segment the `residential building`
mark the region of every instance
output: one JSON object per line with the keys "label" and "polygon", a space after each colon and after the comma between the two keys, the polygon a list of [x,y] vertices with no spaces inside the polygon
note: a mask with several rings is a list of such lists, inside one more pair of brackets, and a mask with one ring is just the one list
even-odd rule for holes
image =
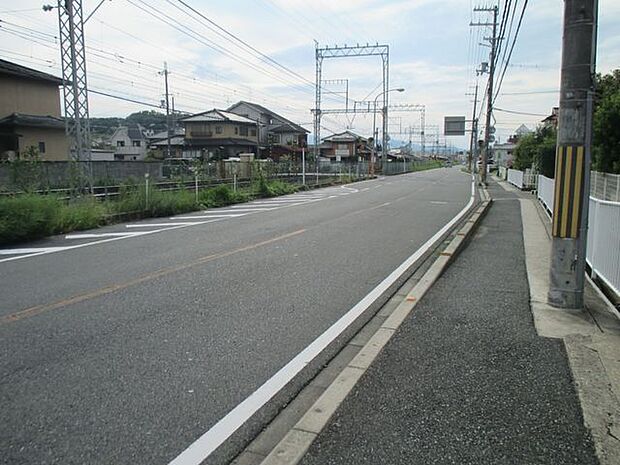
{"label": "residential building", "polygon": [[512,167],[513,155],[516,147],[516,143],[512,142],[506,142],[508,143],[495,144],[493,148],[493,154],[496,165],[508,168]]}
{"label": "residential building", "polygon": [[[185,138],[185,131],[182,127],[175,130],[171,130],[170,140],[170,144],[168,144],[168,137],[167,131],[152,134],[147,137],[148,141],[148,155],[156,159],[177,158],[184,158]],[[170,146],[170,155],[168,155],[168,145]]]}
{"label": "residential building", "polygon": [[67,160],[69,156],[69,140],[65,132],[65,123],[61,117],[60,94],[59,87],[63,82],[61,78],[4,60],[0,60],[0,159],[12,159],[30,152],[37,153],[42,160]]}
{"label": "residential building", "polygon": [[355,162],[370,159],[371,149],[368,144],[368,139],[348,130],[343,132],[332,135],[323,139],[320,148],[321,156],[337,162],[343,161],[346,162]]}
{"label": "residential building", "polygon": [[133,123],[126,126],[118,127],[110,138],[110,144],[114,152],[114,160],[128,161],[144,160],[148,149],[148,143],[144,129],[141,125]]}
{"label": "residential building", "polygon": [[523,124],[522,124],[515,130],[514,134],[509,137],[506,143],[496,143],[493,147],[493,155],[496,165],[508,168],[512,167],[513,155],[518,143],[519,139],[533,131]]}
{"label": "residential building", "polygon": [[260,156],[263,158],[270,158],[277,160],[283,157],[297,157],[301,152],[301,148],[307,146],[307,135],[309,131],[288,119],[260,105],[245,101],[241,101],[228,108],[228,111],[243,116],[252,120],[258,122],[260,131],[259,137],[260,149]]}
{"label": "residential building", "polygon": [[179,122],[185,128],[185,152],[192,157],[199,157],[205,159],[223,159],[237,156],[242,153],[258,153],[258,140],[259,126],[257,121],[228,111],[215,109],[182,118]]}
{"label": "residential building", "polygon": [[559,112],[559,107],[553,107],[552,109],[552,113],[541,121],[543,125],[553,127],[557,129],[558,124]]}

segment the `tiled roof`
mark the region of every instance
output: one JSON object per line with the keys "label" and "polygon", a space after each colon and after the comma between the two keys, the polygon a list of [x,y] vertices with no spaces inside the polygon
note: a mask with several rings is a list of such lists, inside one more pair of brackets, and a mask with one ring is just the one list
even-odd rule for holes
{"label": "tiled roof", "polygon": [[283,121],[286,123],[291,125],[295,130],[297,132],[309,133],[310,132],[301,126],[296,124],[288,119],[265,107],[261,105],[246,101],[240,101],[228,108],[227,111],[230,111],[240,104],[244,104],[252,107],[259,112],[266,114]]}
{"label": "tiled roof", "polygon": [[0,74],[15,76],[24,78],[53,83],[59,85],[63,83],[63,79],[49,74],[8,61],[0,59]]}
{"label": "tiled roof", "polygon": [[354,133],[351,131],[344,131],[344,132],[333,134],[330,136],[323,139],[323,141],[331,142],[357,141],[355,140],[367,141],[367,139]]}
{"label": "tiled roof", "polygon": [[215,109],[209,111],[189,116],[181,119],[181,122],[233,122],[251,124],[256,124],[255,120],[226,111]]}
{"label": "tiled roof", "polygon": [[64,119],[59,118],[52,116],[20,114],[21,113],[14,113],[6,117],[0,119],[0,126],[14,126],[31,127],[54,128],[65,129],[65,123]]}

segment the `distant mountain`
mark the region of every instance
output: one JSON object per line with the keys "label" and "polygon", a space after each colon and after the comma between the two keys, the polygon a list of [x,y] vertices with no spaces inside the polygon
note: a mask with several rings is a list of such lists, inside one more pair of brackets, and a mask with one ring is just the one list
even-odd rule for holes
{"label": "distant mountain", "polygon": [[166,117],[165,113],[150,110],[133,113],[124,118],[120,117],[105,117],[103,118],[91,117],[90,120],[91,131],[94,138],[101,137],[111,136],[117,127],[126,125],[130,123],[138,123],[146,129],[150,129],[156,132],[160,132],[166,130]]}

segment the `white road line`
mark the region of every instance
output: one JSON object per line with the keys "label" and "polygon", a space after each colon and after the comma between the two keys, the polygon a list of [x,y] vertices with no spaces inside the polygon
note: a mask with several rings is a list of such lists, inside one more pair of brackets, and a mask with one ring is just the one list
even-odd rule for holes
{"label": "white road line", "polygon": [[67,247],[44,247],[40,248],[30,248],[8,249],[4,249],[0,250],[0,255],[18,255],[38,253],[45,251],[50,251],[63,250]]}
{"label": "white road line", "polygon": [[[15,255],[0,260],[0,263],[25,259],[53,253],[82,248],[135,237],[135,235],[126,232],[121,235],[70,246],[48,247],[23,249],[2,249],[0,255]],[[310,200],[302,200],[298,203],[286,204],[279,206],[272,205],[246,204],[229,207],[234,209],[262,211],[266,211],[313,203],[337,197],[336,195],[332,195]],[[146,235],[210,223],[224,220],[226,218],[215,218],[209,217],[214,219],[208,219],[204,221],[176,223],[164,223],[166,226],[153,230],[140,232],[140,235]],[[185,217],[187,219],[196,219],[202,217],[197,216],[195,217]],[[184,219],[184,217],[172,217],[171,219]],[[247,208],[255,206],[259,208]],[[138,227],[137,225],[130,227]]]}
{"label": "white road line", "polygon": [[473,204],[475,197],[475,185],[472,177],[470,201],[457,215],[438,231],[377,286],[352,308],[255,391],[227,414],[172,461],[168,465],[199,465],[208,457],[253,415],[281,390],[305,367],[359,317],[374,302],[409,268],[433,246],[435,242],[465,215]]}
{"label": "white road line", "polygon": [[276,204],[270,203],[252,204],[254,205],[267,207],[271,206],[272,207],[287,207],[291,206],[300,205],[304,203],[309,203],[309,201],[300,201],[296,203]]}
{"label": "white road line", "polygon": [[133,224],[129,224],[124,226],[127,228],[137,228],[156,227],[179,226],[185,225],[189,226],[193,225],[200,224],[200,222],[171,222],[167,223],[155,223]]}
{"label": "white road line", "polygon": [[253,210],[268,210],[276,208],[272,204],[271,207],[265,206],[265,204],[259,203],[251,203],[253,204],[248,204],[245,206],[234,206],[230,207],[231,209],[238,210],[242,210],[251,208]]}
{"label": "white road line", "polygon": [[210,211],[208,210],[203,212],[203,213],[208,214],[212,213],[215,214],[222,213],[226,213],[245,212],[250,213],[266,211],[274,210],[276,208],[274,207],[272,208],[242,208],[234,209],[226,210],[228,209],[220,210],[214,210]]}
{"label": "white road line", "polygon": [[253,205],[258,204],[271,204],[275,205],[291,203],[307,200],[305,199],[287,199],[283,200],[263,200],[259,202],[253,203]]}
{"label": "white road line", "polygon": [[[33,253],[26,255],[22,255],[15,257],[11,257],[3,259],[0,259],[0,263],[34,257],[69,250],[82,248],[95,245],[127,239],[134,237],[133,235],[123,235],[125,236],[116,237],[83,243],[71,246],[47,248],[42,248],[40,252]],[[188,227],[186,224],[182,226],[174,226],[150,231],[146,231],[141,235],[146,235]],[[200,225],[218,221],[222,221],[222,219],[215,219],[195,223],[192,225]]]}
{"label": "white road line", "polygon": [[431,204],[441,205],[445,205],[449,203],[445,201],[430,201]]}
{"label": "white road line", "polygon": [[138,232],[127,232],[105,233],[96,233],[74,234],[66,235],[64,239],[87,239],[109,237],[128,237],[144,235],[147,232],[142,231]]}
{"label": "white road line", "polygon": [[249,213],[241,213],[239,214],[209,214],[205,215],[185,216],[181,216],[171,217],[171,219],[198,219],[221,218],[232,218],[244,216],[248,214]]}

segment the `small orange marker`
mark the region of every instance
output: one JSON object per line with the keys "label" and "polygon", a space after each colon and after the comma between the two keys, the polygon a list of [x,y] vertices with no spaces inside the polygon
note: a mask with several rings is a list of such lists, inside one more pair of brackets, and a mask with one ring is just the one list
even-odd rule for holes
{"label": "small orange marker", "polygon": [[413,296],[408,296],[407,295],[406,300],[412,302],[416,300],[417,299]]}

